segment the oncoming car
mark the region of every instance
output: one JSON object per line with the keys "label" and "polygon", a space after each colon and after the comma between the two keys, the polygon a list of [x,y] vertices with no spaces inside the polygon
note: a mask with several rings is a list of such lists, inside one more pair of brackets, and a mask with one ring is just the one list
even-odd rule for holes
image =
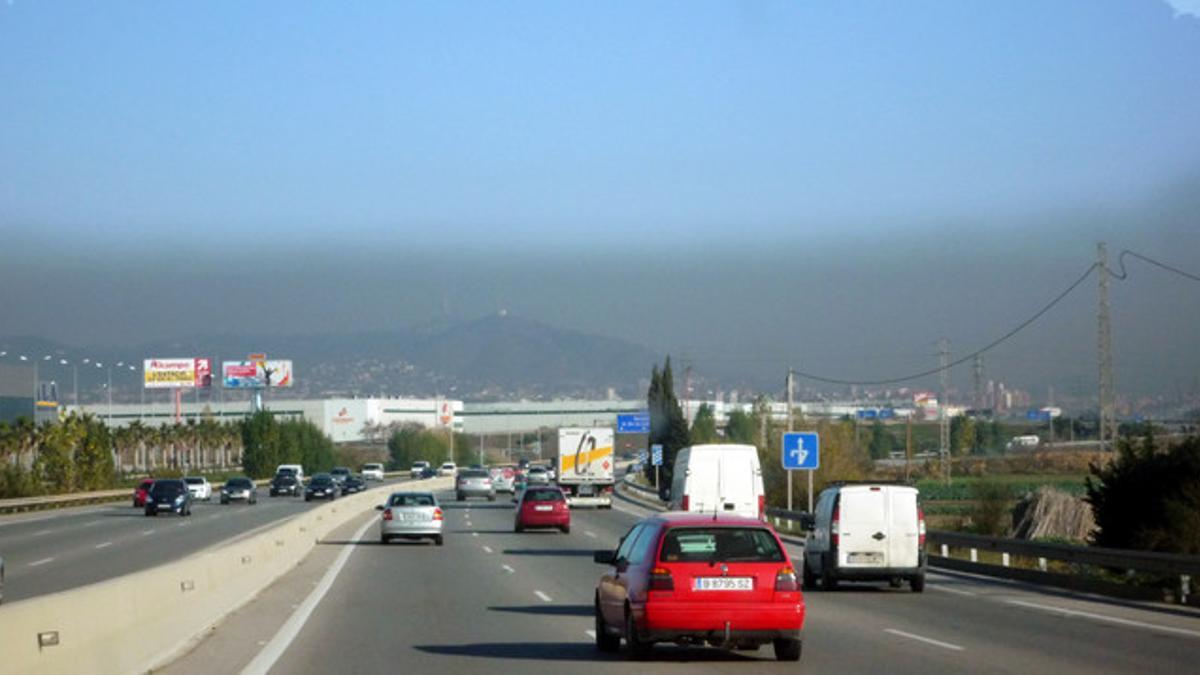
{"label": "oncoming car", "polygon": [[160,479],[154,481],[146,500],[144,510],[145,516],[156,516],[162,512],[172,512],[184,516],[191,516],[192,497],[187,485],[183,480],[175,479]]}
{"label": "oncoming car", "polygon": [[246,477],[232,477],[227,480],[220,490],[220,504],[228,504],[232,501],[243,501],[249,504],[257,504],[258,495],[255,483],[250,479]]}
{"label": "oncoming car", "polygon": [[797,576],[787,551],[772,528],[757,519],[736,516],[667,512],[640,521],[623,538],[618,550],[595,551],[594,561],[610,568],[598,581],[594,599],[596,645],[601,651],[616,652],[623,638],[634,659],[648,658],[654,643],[707,644],[734,649],[756,649],[770,642],[779,661],[799,660],[805,607]]}

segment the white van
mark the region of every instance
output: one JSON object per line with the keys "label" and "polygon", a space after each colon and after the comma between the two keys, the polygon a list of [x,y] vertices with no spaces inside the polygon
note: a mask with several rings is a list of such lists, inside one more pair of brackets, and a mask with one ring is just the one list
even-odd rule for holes
{"label": "white van", "polygon": [[275,474],[277,475],[282,472],[289,472],[294,474],[298,480],[302,483],[304,482],[304,474],[302,465],[298,464],[282,464],[277,467]]}
{"label": "white van", "polygon": [[670,495],[670,510],[697,512],[736,514],[752,518],[763,518],[765,510],[765,494],[757,449],[752,445],[729,444],[709,444],[680,449],[676,455]]}
{"label": "white van", "polygon": [[803,578],[806,587],[812,588],[819,577],[822,589],[829,590],[835,588],[839,580],[886,580],[896,589],[907,579],[913,592],[922,592],[925,584],[926,556],[924,549],[926,529],[923,514],[919,506],[917,489],[909,486],[882,483],[834,485],[821,492],[816,504],[813,527],[806,539]]}

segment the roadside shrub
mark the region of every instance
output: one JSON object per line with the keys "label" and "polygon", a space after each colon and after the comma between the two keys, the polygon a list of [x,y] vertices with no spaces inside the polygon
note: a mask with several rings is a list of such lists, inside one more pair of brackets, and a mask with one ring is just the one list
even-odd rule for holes
{"label": "roadside shrub", "polygon": [[1012,508],[1013,492],[1011,486],[996,481],[981,481],[972,485],[971,492],[975,503],[970,514],[973,531],[978,534],[992,536],[1007,536],[1012,518]]}

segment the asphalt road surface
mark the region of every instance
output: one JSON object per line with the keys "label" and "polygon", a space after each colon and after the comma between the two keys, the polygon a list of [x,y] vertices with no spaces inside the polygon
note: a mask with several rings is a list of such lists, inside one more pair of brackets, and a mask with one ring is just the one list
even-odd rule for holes
{"label": "asphalt road surface", "polygon": [[[213,631],[208,640],[166,670],[177,673],[243,670],[250,662],[276,673],[373,672],[525,673],[584,668],[589,672],[794,672],[797,664],[777,663],[769,646],[754,652],[728,652],[713,648],[657,646],[651,663],[628,664],[623,654],[602,655],[593,646],[592,600],[595,581],[602,570],[591,559],[593,549],[610,548],[647,510],[622,502],[612,511],[575,510],[570,535],[550,531],[514,534],[512,506],[508,501],[455,503],[442,496],[447,515],[445,547],[419,543],[379,544],[373,511],[327,539],[306,562]],[[800,668],[808,672],[1179,673],[1200,662],[1200,614],[1186,610],[1117,602],[966,575],[931,573],[925,594],[887,588],[886,584],[845,584],[838,592],[806,592],[808,613]],[[305,599],[322,590],[321,578],[333,581],[310,614],[304,617]],[[285,639],[287,619],[296,630],[293,639]]]}
{"label": "asphalt road surface", "polygon": [[[6,573],[4,599],[6,603],[72,588],[124,575],[178,559],[223,541],[233,539],[294,516],[323,502],[306,503],[299,497],[269,497],[266,487],[260,487],[258,505],[249,505],[239,502],[221,506],[215,485],[212,502],[194,502],[192,517],[163,515],[145,518],[142,508],[131,507],[132,499],[114,504],[0,517],[0,556],[5,559]],[[367,487],[377,487],[379,483],[371,482]]]}

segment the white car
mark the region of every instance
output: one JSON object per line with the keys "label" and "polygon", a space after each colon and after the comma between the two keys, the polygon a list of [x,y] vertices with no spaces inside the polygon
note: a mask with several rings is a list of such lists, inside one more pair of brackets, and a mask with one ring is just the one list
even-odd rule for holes
{"label": "white car", "polygon": [[451,462],[445,462],[439,467],[438,474],[440,476],[447,476],[454,477],[457,473],[457,467],[455,463]]}
{"label": "white car", "polygon": [[414,462],[410,470],[411,478],[416,479],[421,478],[423,471],[430,467],[430,462],[421,460]]}
{"label": "white car", "polygon": [[362,465],[361,474],[364,480],[371,480],[382,481],[384,478],[384,466],[380,463],[370,463]]}
{"label": "white car", "polygon": [[197,500],[210,501],[212,497],[212,487],[207,478],[201,477],[184,477],[184,481],[193,500]]}

